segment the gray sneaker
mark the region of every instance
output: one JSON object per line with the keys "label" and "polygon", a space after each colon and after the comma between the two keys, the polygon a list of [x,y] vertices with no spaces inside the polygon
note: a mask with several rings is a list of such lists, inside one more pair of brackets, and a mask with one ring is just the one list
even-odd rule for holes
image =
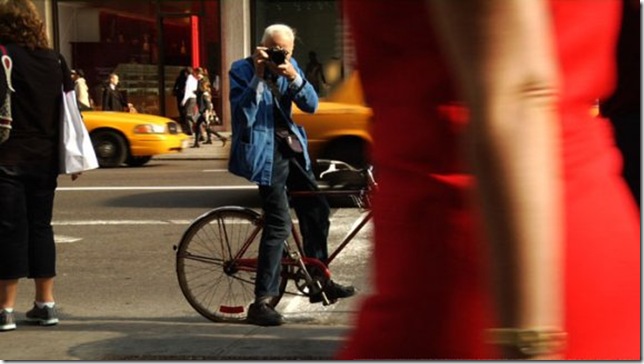
{"label": "gray sneaker", "polygon": [[13,313],[14,312],[8,312],[4,310],[0,310],[0,331],[6,331],[15,330],[16,328],[15,319]]}
{"label": "gray sneaker", "polygon": [[26,313],[26,321],[37,323],[44,326],[56,325],[59,321],[57,315],[55,307],[46,307],[40,308],[34,303],[34,307]]}

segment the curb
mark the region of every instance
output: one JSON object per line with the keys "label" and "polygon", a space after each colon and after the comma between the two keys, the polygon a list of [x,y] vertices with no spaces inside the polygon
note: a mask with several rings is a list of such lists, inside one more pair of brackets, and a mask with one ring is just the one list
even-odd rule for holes
{"label": "curb", "polygon": [[152,158],[155,160],[228,160],[230,153],[230,141],[225,144],[218,140],[213,141],[213,144],[201,144],[199,148],[192,148],[194,138],[190,135],[187,140],[189,147],[186,148],[179,152],[157,155]]}

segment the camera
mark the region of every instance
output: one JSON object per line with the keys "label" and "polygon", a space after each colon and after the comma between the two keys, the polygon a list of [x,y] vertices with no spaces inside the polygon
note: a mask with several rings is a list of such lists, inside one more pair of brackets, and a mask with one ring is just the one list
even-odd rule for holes
{"label": "camera", "polygon": [[285,63],[286,57],[288,53],[286,50],[274,47],[272,48],[271,48],[266,51],[269,57],[270,61],[277,65],[280,65]]}

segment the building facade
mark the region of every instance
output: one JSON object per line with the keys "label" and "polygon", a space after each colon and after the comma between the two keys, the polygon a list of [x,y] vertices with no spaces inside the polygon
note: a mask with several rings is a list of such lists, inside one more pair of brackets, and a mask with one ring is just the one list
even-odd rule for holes
{"label": "building facade", "polygon": [[344,79],[350,60],[347,56],[346,28],[342,20],[341,0],[93,0],[89,1],[71,0],[34,0],[45,21],[52,45],[64,55],[71,67],[84,72],[95,108],[100,109],[102,87],[111,72],[119,75],[120,85],[128,100],[141,112],[177,118],[178,114],[177,102],[172,90],[178,74],[185,67],[202,67],[207,71],[212,84],[216,110],[225,122],[221,129],[230,130],[230,110],[227,102],[228,88],[228,69],[234,60],[250,55],[260,39],[264,28],[273,23],[285,23],[296,29],[297,35],[294,56],[303,68],[308,61],[310,52],[316,52],[318,60],[325,65],[325,75],[330,86]]}

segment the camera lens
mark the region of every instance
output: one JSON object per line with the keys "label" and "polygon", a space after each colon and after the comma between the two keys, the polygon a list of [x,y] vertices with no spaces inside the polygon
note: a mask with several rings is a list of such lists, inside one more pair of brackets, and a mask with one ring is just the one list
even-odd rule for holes
{"label": "camera lens", "polygon": [[277,65],[281,65],[281,64],[285,63],[286,55],[286,51],[278,48],[272,48],[267,51],[270,60]]}

